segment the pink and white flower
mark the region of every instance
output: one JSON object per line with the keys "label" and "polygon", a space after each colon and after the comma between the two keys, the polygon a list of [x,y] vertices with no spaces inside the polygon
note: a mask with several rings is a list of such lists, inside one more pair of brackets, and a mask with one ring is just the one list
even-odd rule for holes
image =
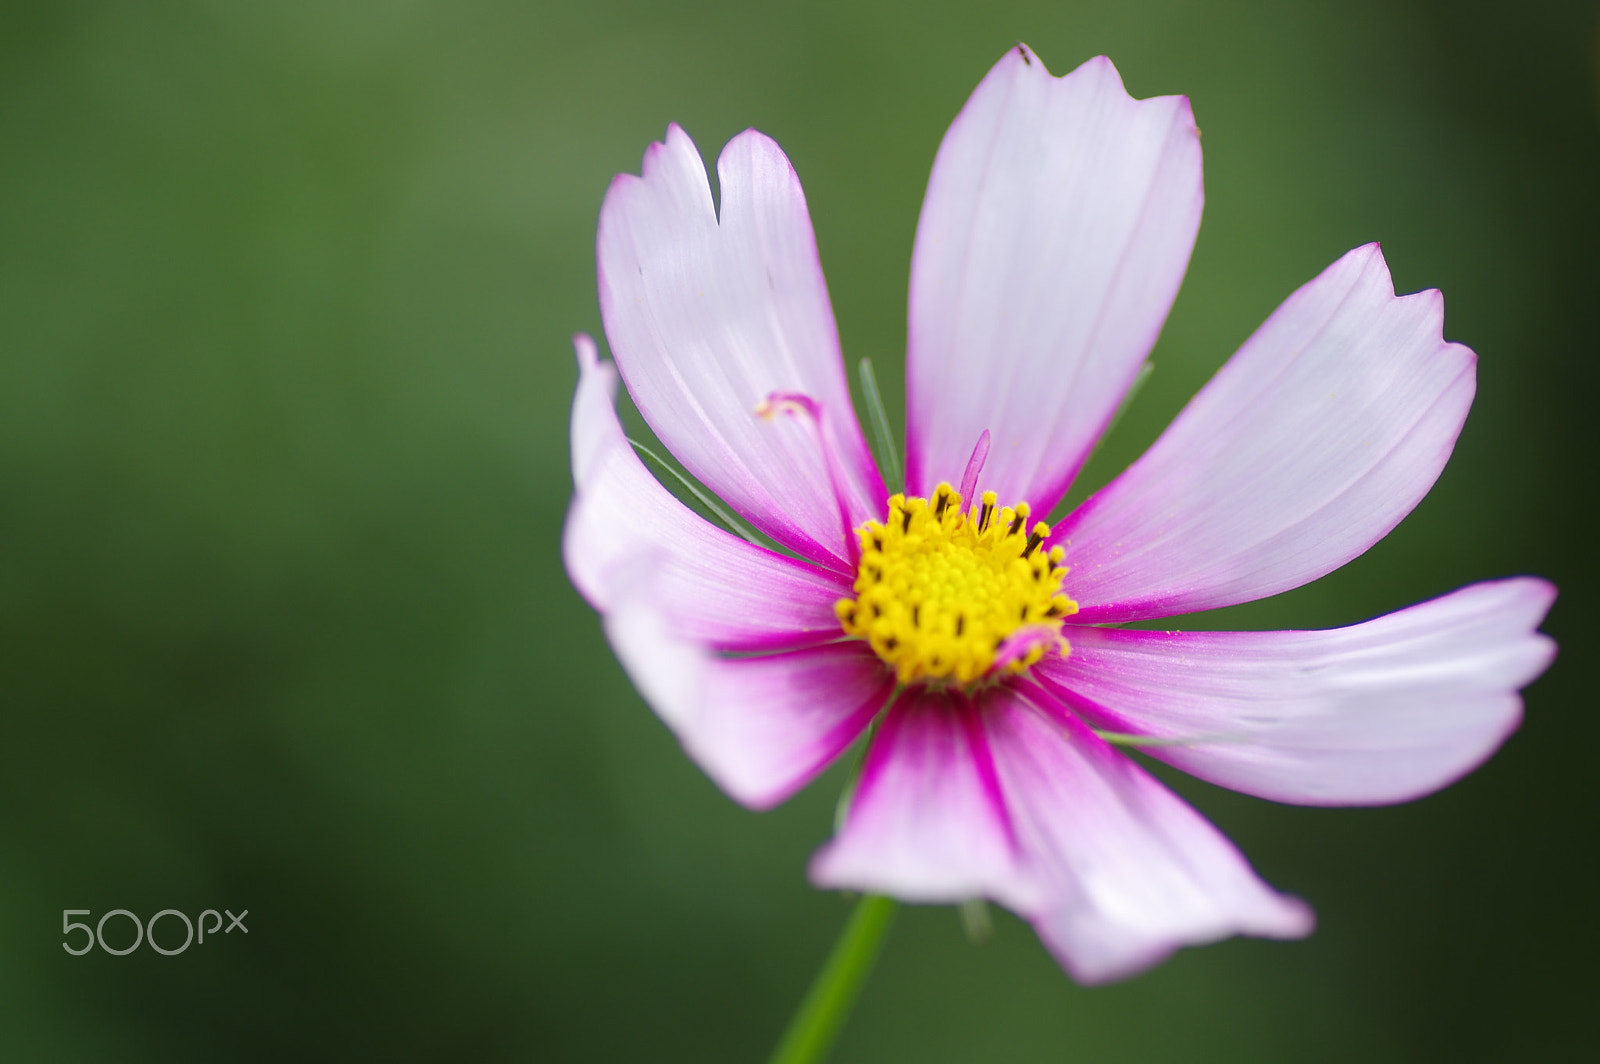
{"label": "pink and white flower", "polygon": [[[615,369],[580,336],[565,563],[637,687],[705,771],[738,802],[766,809],[796,792],[877,722],[843,827],[810,863],[813,883],[936,903],[987,897],[1025,916],[1073,977],[1091,983],[1132,975],[1179,947],[1239,934],[1297,938],[1313,927],[1308,906],[1265,885],[1224,835],[1103,737],[1112,733],[1150,740],[1146,753],[1213,783],[1282,802],[1343,806],[1404,801],[1443,787],[1487,758],[1520,722],[1519,690],[1548,667],[1555,645],[1537,630],[1556,592],[1534,577],[1482,583],[1360,625],[1329,631],[1167,633],[1106,626],[1248,602],[1307,583],[1355,558],[1391,530],[1429,490],[1450,454],[1475,392],[1475,355],[1442,339],[1442,298],[1435,290],[1397,298],[1376,244],[1351,251],[1285,301],[1135,464],[1057,524],[1002,559],[1026,594],[1029,563],[1061,586],[1048,620],[972,640],[963,614],[907,660],[843,624],[880,561],[872,530],[911,521],[912,502],[890,500],[852,410],[836,330],[800,182],[775,142],[749,130],[719,156],[720,217],[696,146],[675,126],[645,154],[642,177],[619,175],[604,199],[598,241],[600,302]],[[1133,100],[1103,57],[1057,79],[1019,45],[981,83],[942,141],[915,238],[909,311],[906,494],[936,501],[962,486],[944,530],[992,526],[979,494],[1048,514],[1066,493],[1152,348],[1187,266],[1203,204],[1199,137],[1185,97]],[[614,408],[618,368],[645,420],[690,473],[781,549],[772,549],[709,524],[656,482],[625,438]],[[963,680],[937,663],[952,638],[977,648],[979,677]],[[899,623],[925,626],[914,587]],[[1012,530],[1021,544],[1027,511],[1018,506]]]}

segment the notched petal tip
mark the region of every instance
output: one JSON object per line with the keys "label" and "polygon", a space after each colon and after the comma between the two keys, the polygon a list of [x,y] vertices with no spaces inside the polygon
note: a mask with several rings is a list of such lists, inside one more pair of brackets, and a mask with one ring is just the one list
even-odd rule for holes
{"label": "notched petal tip", "polygon": [[1204,200],[1200,148],[1189,103],[1181,97],[1132,98],[1110,59],[1098,56],[1057,78],[1027,49],[1011,48],[973,93],[942,141],[929,184],[913,254],[907,414],[908,491],[922,495],[941,480],[957,481],[972,441],[984,427],[995,431],[985,485],[1007,498],[1026,498],[1047,511],[1067,490],[1154,343],[1188,261]]}
{"label": "notched petal tip", "polygon": [[1516,686],[1520,688],[1537,680],[1552,664],[1559,651],[1558,641],[1538,629],[1545,621],[1559,594],[1557,586],[1549,580],[1535,576],[1519,576],[1507,578],[1484,585],[1501,590],[1504,595],[1500,608],[1517,617],[1529,635],[1530,654],[1524,676]]}
{"label": "notched petal tip", "polygon": [[1437,339],[1441,354],[1462,361],[1465,371],[1475,373],[1477,354],[1468,346],[1444,338],[1445,300],[1442,291],[1434,287],[1404,294],[1398,293],[1380,241],[1372,241],[1349,251],[1330,269],[1347,264],[1370,285],[1382,287],[1381,292],[1392,302],[1400,306]]}
{"label": "notched petal tip", "polygon": [[807,210],[792,168],[771,139],[756,131],[743,132],[725,147],[719,160],[720,207],[713,196],[705,162],[687,134],[675,124],[646,152],[642,178],[618,178],[601,209],[597,249],[601,316],[612,353],[639,414],[690,474],[778,543],[822,567],[837,570],[849,565],[837,526],[831,475],[803,433],[756,424],[749,411],[760,394],[781,389],[805,391],[838,413],[832,426],[847,473],[845,485],[854,524],[880,506],[883,495],[864,440],[853,422],[836,330]]}
{"label": "notched petal tip", "polygon": [[1006,70],[1013,76],[1028,76],[1060,83],[1081,79],[1102,83],[1102,91],[1110,90],[1112,85],[1128,102],[1141,105],[1164,104],[1173,107],[1175,118],[1181,117],[1183,123],[1196,137],[1200,133],[1195,124],[1190,98],[1186,95],[1174,94],[1137,98],[1127,91],[1126,84],[1113,60],[1108,56],[1103,54],[1092,57],[1064,75],[1052,75],[1038,55],[1020,41],[996,65],[991,74]]}
{"label": "notched petal tip", "polygon": [[613,178],[601,208],[596,252],[600,267],[602,294],[605,289],[607,230],[614,224],[622,231],[635,231],[641,217],[678,215],[686,223],[715,213],[704,161],[695,143],[681,127],[673,123],[668,126],[663,140],[651,142],[643,153],[639,175],[620,173]]}
{"label": "notched petal tip", "polygon": [[[1003,73],[1012,77],[1027,77],[1058,82],[1084,72],[1104,76],[1108,74],[1121,86],[1121,78],[1113,62],[1104,54],[1092,57],[1064,75],[1053,75],[1040,56],[1024,42],[1018,42],[1003,55],[990,70],[989,78]],[[983,88],[980,82],[979,92]]]}
{"label": "notched petal tip", "polygon": [[696,159],[700,158],[697,146],[693,140],[677,122],[669,122],[662,140],[652,142],[647,146],[642,162],[645,177],[650,177],[649,169],[660,162],[665,161],[669,154],[686,151],[691,152]]}
{"label": "notched petal tip", "polygon": [[1443,339],[1443,300],[1435,290],[1398,297],[1380,246],[1374,242],[1350,250],[1284,301],[1133,466],[1056,526],[1058,536],[1074,540],[1080,622],[1096,623],[1195,612],[1262,598],[1309,582],[1358,556],[1390,531],[1426,494],[1450,456],[1476,391],[1475,356],[1469,348]]}
{"label": "notched petal tip", "polygon": [[1458,349],[1461,356],[1476,357],[1469,347],[1443,340],[1444,311],[1444,295],[1438,288],[1428,288],[1405,294],[1398,293],[1380,241],[1373,241],[1348,251],[1335,265],[1347,264],[1360,274],[1371,274],[1374,278],[1381,274],[1387,295],[1390,299],[1405,305],[1408,311],[1428,320],[1439,334],[1441,344]]}
{"label": "notched petal tip", "polygon": [[1065,75],[1055,75],[1051,73],[1038,53],[1025,43],[1019,41],[1002,56],[990,73],[1003,69],[1009,69],[1014,73],[1024,73],[1041,78],[1047,77],[1057,81],[1085,71],[1113,77],[1121,85],[1121,77],[1113,61],[1106,54],[1100,54],[1087,59]]}

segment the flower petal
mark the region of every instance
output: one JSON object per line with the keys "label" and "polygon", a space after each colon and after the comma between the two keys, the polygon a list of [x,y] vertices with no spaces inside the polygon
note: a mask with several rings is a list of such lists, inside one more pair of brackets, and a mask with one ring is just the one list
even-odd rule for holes
{"label": "flower petal", "polygon": [[833,317],[798,176],[775,143],[751,129],[730,141],[719,158],[720,223],[698,149],[676,124],[645,155],[642,177],[618,175],[602,206],[598,240],[600,302],[608,338],[631,396],[649,425],[691,473],[772,538],[814,561],[848,571],[839,510],[814,433],[789,420],[762,421],[753,412],[773,392],[803,392],[824,406],[845,468],[852,526],[880,514],[886,494],[853,414]]}
{"label": "flower petal", "polygon": [[599,361],[589,337],[576,339],[581,373],[572,414],[572,464],[577,491],[564,528],[563,549],[567,569],[576,587],[599,612],[607,612],[619,585],[616,574],[647,554],[659,560],[659,571],[653,574],[673,626],[682,636],[726,650],[780,649],[831,640],[841,634],[833,603],[852,594],[847,580],[747,542],[708,523],[671,495],[646,469],[626,439],[613,406],[617,380],[615,368]]}
{"label": "flower petal", "polygon": [[605,618],[605,630],[620,661],[643,697],[681,740],[686,753],[730,796],[753,809],[775,806],[801,788],[853,742],[887,701],[894,688],[893,677],[864,643],[852,640],[762,657],[724,658],[683,637],[653,576],[654,560],[645,555],[631,572],[624,571],[614,608]]}
{"label": "flower petal", "polygon": [[1516,692],[1546,669],[1556,651],[1552,640],[1535,631],[1556,596],[1554,587],[1539,579],[1521,578],[1472,585],[1445,596],[1359,625],[1331,631],[1237,632],[1167,632],[1078,627],[1070,629],[1071,655],[1039,663],[1035,672],[1085,717],[1104,728],[1177,743],[1149,746],[1144,752],[1211,782],[1275,801],[1319,805],[1390,803],[1423,796],[1455,780],[1489,756],[1521,720],[1521,701]]}
{"label": "flower petal", "polygon": [[1067,590],[1080,606],[1074,621],[1096,622],[1167,616],[1254,600],[1301,585],[1349,562],[1386,534],[1424,497],[1446,463],[1470,405],[1475,385],[1475,356],[1468,348],[1442,340],[1443,302],[1437,290],[1395,298],[1388,270],[1376,243],[1351,251],[1288,299],[1186,407],[1150,449],[1124,473],[1057,525],[1053,540],[1067,547]]}
{"label": "flower petal", "polygon": [[1129,759],[1116,752],[1068,714],[1024,702],[1015,691],[998,688],[986,707],[985,724],[997,771],[1029,873],[1044,896],[1041,905],[1024,912],[1058,960],[1079,982],[1098,983],[1130,976],[1159,961],[1179,946],[1205,943],[1234,934],[1287,938],[1308,935],[1315,919],[1301,900],[1274,892],[1259,879],[1239,851],[1209,822]]}
{"label": "flower petal", "polygon": [[885,717],[873,739],[843,827],[812,859],[809,876],[816,886],[891,894],[908,901],[949,902],[986,895],[1021,910],[1038,901],[1022,873],[978,714],[969,701],[954,695],[915,688],[905,691]]}
{"label": "flower petal", "polygon": [[937,155],[920,218],[912,266],[908,364],[908,491],[926,496],[941,479],[956,483],[980,433],[992,433],[992,447],[978,490],[995,490],[1005,503],[1026,499],[1043,516],[1063,496],[1148,355],[1175,297],[1197,233],[1203,200],[1200,145],[1189,104],[1182,96],[1134,101],[1108,58],[1097,58],[1056,79],[1020,44],[984,78],[946,135]]}

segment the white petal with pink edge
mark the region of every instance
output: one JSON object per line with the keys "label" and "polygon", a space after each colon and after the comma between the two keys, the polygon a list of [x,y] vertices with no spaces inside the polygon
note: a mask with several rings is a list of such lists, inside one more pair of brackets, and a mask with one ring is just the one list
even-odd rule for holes
{"label": "white petal with pink edge", "polygon": [[1361,554],[1394,527],[1432,487],[1451,452],[1472,400],[1476,358],[1468,348],[1442,340],[1443,302],[1437,290],[1396,298],[1384,259],[1375,244],[1351,251],[1290,297],[1222,368],[1138,461],[1056,526],[1053,542],[1066,545],[1067,591],[1079,605],[1076,621],[1097,622],[1168,616],[1254,600],[1310,582]]}
{"label": "white petal with pink edge", "polygon": [[1154,964],[1180,946],[1200,944],[1236,934],[1293,939],[1310,933],[1315,919],[1301,900],[1277,893],[1261,881],[1238,850],[1217,829],[1128,758],[1111,749],[1082,724],[1040,698],[1038,706],[1024,701],[1016,691],[1000,688],[991,696],[984,719],[997,771],[1028,871],[1043,899],[1037,906],[1022,911],[1066,970],[1081,983],[1100,983],[1130,976]]}
{"label": "white petal with pink edge", "polygon": [[816,886],[888,894],[910,902],[951,902],[986,896],[1019,910],[1039,901],[1022,869],[977,710],[964,697],[916,688],[906,691],[885,716],[871,744],[844,823],[837,835],[812,858],[809,875]]}
{"label": "white petal with pink edge", "polygon": [[1330,631],[1238,632],[1158,632],[1081,627],[1068,629],[1072,654],[1040,663],[1035,672],[1084,716],[1103,728],[1157,739],[1145,752],[1210,782],[1275,801],[1319,805],[1376,804],[1409,800],[1432,792],[1458,779],[1493,753],[1522,718],[1518,690],[1542,673],[1555,655],[1554,641],[1536,631],[1556,593],[1543,579],[1517,578],[1471,585],[1449,595],[1355,626]]}
{"label": "white petal with pink edge", "polygon": [[575,340],[581,373],[572,413],[572,464],[576,490],[563,533],[565,565],[576,587],[598,611],[607,612],[620,585],[617,575],[647,555],[658,561],[653,577],[672,625],[682,637],[730,650],[776,649],[826,641],[841,635],[833,604],[852,593],[847,580],[747,542],[706,522],[668,492],[645,468],[624,435],[613,405],[618,378],[612,365],[598,361],[592,340],[582,335]]}
{"label": "white petal with pink edge", "polygon": [[1055,78],[1021,44],[1007,54],[978,87],[940,145],[919,222],[912,266],[908,360],[908,492],[927,496],[940,480],[956,483],[980,433],[990,430],[993,444],[977,490],[996,490],[1003,503],[1026,500],[1043,516],[1066,491],[1151,350],[1178,289],[1198,230],[1203,198],[1199,136],[1186,98],[1131,99],[1109,59],[1094,58],[1063,78]]}
{"label": "white petal with pink edge", "polygon": [[641,695],[680,739],[687,754],[732,798],[753,809],[771,808],[801,788],[850,745],[887,701],[893,690],[893,678],[864,643],[849,641],[759,657],[725,658],[682,636],[651,577],[654,561],[645,555],[630,572],[624,569],[614,607],[603,619],[609,640]]}
{"label": "white petal with pink edge", "polygon": [[796,174],[776,144],[752,129],[731,140],[719,158],[720,222],[698,150],[677,125],[645,154],[642,177],[621,174],[613,183],[602,207],[597,248],[600,301],[608,339],[633,401],[657,435],[690,472],[773,539],[816,561],[848,571],[846,539],[828,470],[813,432],[790,419],[762,420],[753,411],[772,392],[803,392],[824,407],[846,476],[844,502],[853,526],[880,513],[886,495],[852,410],[832,313],[803,194]]}

